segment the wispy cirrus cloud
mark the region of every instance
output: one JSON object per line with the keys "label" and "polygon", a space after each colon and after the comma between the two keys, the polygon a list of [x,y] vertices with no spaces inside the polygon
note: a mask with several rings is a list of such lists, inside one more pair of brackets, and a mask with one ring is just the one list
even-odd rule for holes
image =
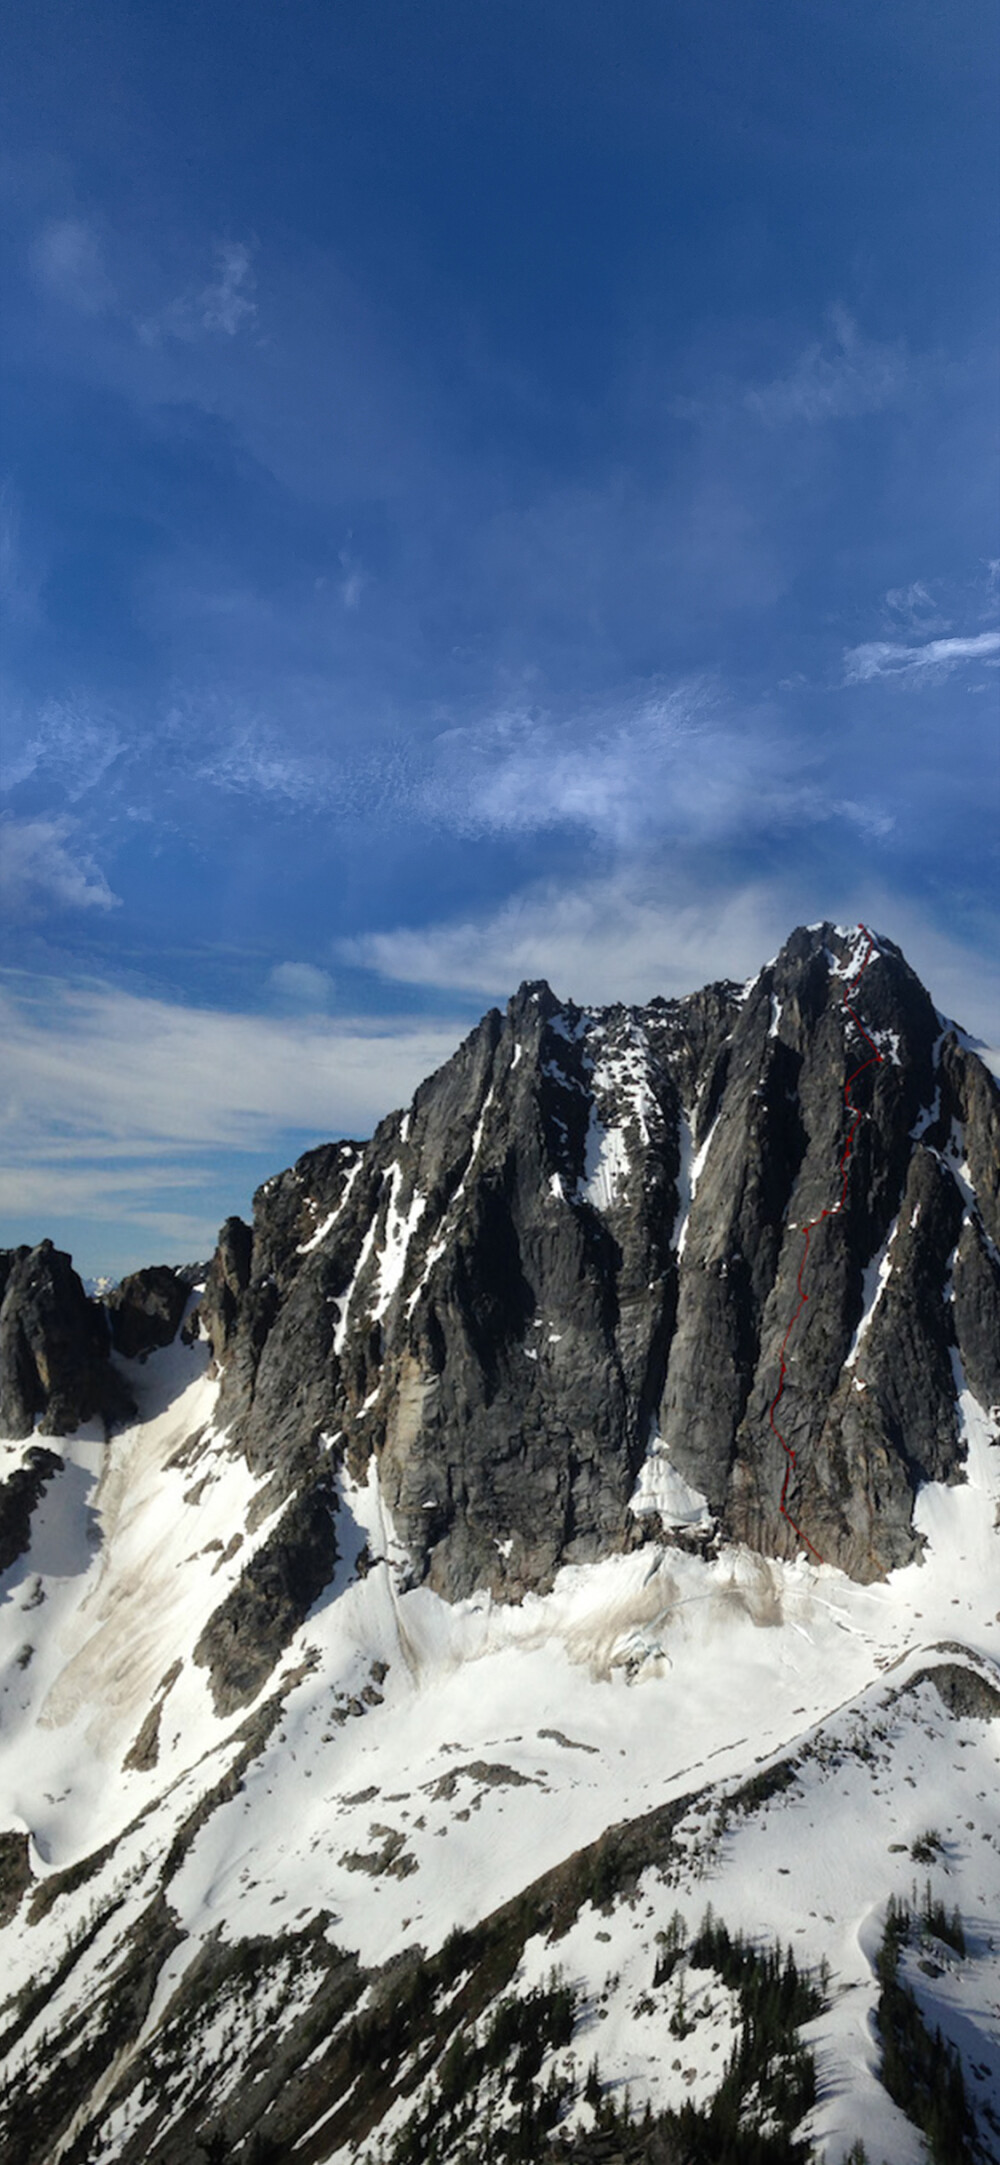
{"label": "wispy cirrus cloud", "polygon": [[64,800],[74,803],[103,784],[110,768],[128,757],[129,743],[123,728],[108,714],[84,699],[48,699],[37,713],[9,699],[6,718],[6,741],[0,779],[0,789],[8,794],[36,775],[57,786]]}
{"label": "wispy cirrus cloud", "polygon": [[748,389],[743,396],[746,408],[769,427],[794,423],[814,424],[856,417],[881,410],[899,397],[912,371],[902,343],[885,344],[865,337],[848,311],[838,305],[830,310],[828,336],[807,346],[789,373]]}
{"label": "wispy cirrus cloud", "polygon": [[0,820],[0,904],[11,924],[65,910],[108,911],[118,906],[121,899],[111,890],[104,874],[86,851],[73,846],[75,823],[68,819],[17,820],[9,817]]}
{"label": "wispy cirrus cloud", "polygon": [[295,1014],[325,1013],[332,1007],[335,991],[334,983],[329,973],[318,966],[310,963],[286,961],[271,968],[268,979],[268,988],[280,1011]]}
{"label": "wispy cirrus cloud", "polygon": [[980,634],[934,638],[918,644],[905,644],[887,641],[868,642],[845,651],[845,683],[864,683],[883,676],[916,675],[925,672],[942,675],[968,662],[990,662],[991,658],[1000,654],[1000,631],[989,631]]}
{"label": "wispy cirrus cloud", "polygon": [[[211,718],[203,733],[208,740],[198,758],[193,777],[229,797],[253,799],[283,814],[321,814],[341,819],[392,819],[420,809],[421,777],[426,762],[407,742],[391,739],[359,751],[350,744],[338,751],[316,743],[312,723],[303,723],[299,737],[255,716],[244,720],[238,716]],[[181,735],[182,711],[174,711],[166,724],[172,740]]]}
{"label": "wispy cirrus cloud", "polygon": [[463,1033],[462,1022],[386,1015],[375,1020],[300,1014],[283,1018],[200,1008],[120,991],[110,985],[42,981],[29,997],[22,981],[12,977],[0,992],[0,1033],[4,1046],[5,1161],[0,1166],[0,1207],[19,1238],[36,1240],[49,1233],[76,1242],[73,1221],[115,1229],[83,1258],[80,1267],[125,1269],[148,1259],[151,1230],[163,1255],[177,1259],[210,1252],[221,1216],[246,1204],[248,1188],[312,1143],[340,1134],[369,1135],[383,1114],[408,1100],[418,1083],[451,1054]]}
{"label": "wispy cirrus cloud", "polygon": [[387,979],[504,999],[525,979],[547,978],[559,993],[584,1002],[645,1001],[658,994],[677,995],[715,978],[750,973],[788,932],[787,906],[761,886],[745,885],[732,892],[707,891],[696,901],[690,900],[682,883],[629,871],[591,880],[535,882],[494,912],[416,928],[404,927],[340,943],[343,960],[374,970]]}
{"label": "wispy cirrus cloud", "polygon": [[[230,339],[253,325],[258,316],[253,242],[228,238],[215,242],[212,273],[200,282],[193,278],[180,293],[146,310],[136,296],[143,283],[121,234],[85,216],[75,214],[48,218],[34,234],[27,249],[35,287],[81,317],[111,316],[149,347],[169,338],[189,342],[219,333]],[[147,265],[146,279],[166,281],[162,266]],[[115,259],[115,279],[109,268],[109,255]]]}
{"label": "wispy cirrus cloud", "polygon": [[924,581],[913,581],[907,587],[891,589],[885,595],[885,605],[888,618],[896,620],[894,629],[901,625],[912,634],[927,638],[936,633],[943,633],[951,627],[948,617],[942,613],[939,604]]}
{"label": "wispy cirrus cloud", "polygon": [[[338,750],[283,734],[267,718],[219,712],[202,726],[197,779],[227,796],[254,799],[277,812],[449,832],[463,838],[490,836],[502,842],[573,831],[614,852],[641,848],[658,838],[707,847],[839,821],[870,837],[887,834],[894,818],[876,792],[869,800],[831,787],[816,749],[768,709],[741,711],[720,686],[706,678],[561,712],[511,704],[442,730],[430,740],[387,738],[360,751],[349,743]],[[190,735],[175,714],[168,725],[172,737]]]}
{"label": "wispy cirrus cloud", "polygon": [[83,217],[69,216],[48,220],[36,235],[31,251],[32,267],[37,283],[52,297],[83,316],[97,316],[114,304],[115,293],[106,265],[103,243],[95,226]]}
{"label": "wispy cirrus cloud", "polygon": [[867,834],[886,834],[893,823],[883,804],[844,797],[827,787],[812,747],[790,738],[767,713],[740,713],[711,681],[704,679],[568,718],[507,711],[474,726],[445,733],[433,745],[429,773],[418,794],[429,815],[461,832],[532,836],[549,828],[576,828],[612,850],[639,847],[657,838],[700,846],[723,845],[752,831],[759,835],[841,820]]}
{"label": "wispy cirrus cloud", "polygon": [[258,1149],[279,1131],[294,1128],[325,1134],[369,1131],[385,1111],[405,1100],[423,1077],[454,1049],[462,1030],[457,1022],[383,1016],[374,1021],[314,1014],[283,1018],[194,1007],[96,985],[48,982],[31,1001],[19,993],[16,982],[0,992],[8,1113],[22,1152],[36,1135],[60,1133],[67,1154],[156,1154],[199,1148]]}
{"label": "wispy cirrus cloud", "polygon": [[431,772],[421,793],[428,815],[461,831],[529,834],[557,826],[579,827],[605,840],[622,844],[670,814],[670,802],[682,789],[686,763],[700,764],[705,788],[697,793],[703,819],[712,817],[711,761],[707,740],[713,697],[706,686],[692,684],[613,711],[567,718],[516,709],[500,711],[473,724],[444,732],[432,746]]}
{"label": "wispy cirrus cloud", "polygon": [[827,869],[727,883],[706,873],[695,895],[684,869],[631,865],[603,878],[534,882],[495,911],[368,935],[339,943],[343,961],[371,969],[388,980],[502,1001],[522,979],[547,978],[557,992],[583,1003],[644,1002],[658,995],[676,997],[716,979],[748,977],[784,943],[797,920],[852,922],[863,919],[898,941],[944,1011],[980,1034],[982,1056],[999,1073],[1000,1015],[1000,968],[988,952],[976,954],[943,931],[938,923],[870,876],[830,881]]}
{"label": "wispy cirrus cloud", "polygon": [[217,332],[231,338],[252,325],[257,317],[256,282],[252,248],[245,242],[227,241],[218,243],[215,250],[215,275],[203,285],[190,287],[157,312],[142,319],[137,327],[143,343],[154,345],[163,337],[189,341]]}
{"label": "wispy cirrus cloud", "polygon": [[197,302],[202,328],[208,331],[219,331],[231,337],[256,318],[255,281],[251,251],[245,243],[221,243],[216,251],[217,269],[215,278],[202,289]]}

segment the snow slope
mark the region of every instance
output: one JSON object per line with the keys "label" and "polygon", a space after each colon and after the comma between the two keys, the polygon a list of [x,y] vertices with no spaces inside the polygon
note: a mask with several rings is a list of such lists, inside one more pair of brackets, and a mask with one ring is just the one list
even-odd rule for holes
{"label": "snow slope", "polygon": [[[559,1948],[528,1946],[519,1980],[527,1986],[558,1958],[591,2007],[569,2054],[582,2073],[593,2054],[601,1994],[600,2059],[638,2107],[708,2094],[733,2024],[724,1989],[703,1985],[709,2010],[672,2067],[656,2010],[639,2010],[660,1931],[676,1908],[693,1928],[706,1902],[750,1934],[791,1940],[807,1965],[831,1965],[832,2005],[814,2027],[822,2096],[810,2127],[820,2156],[837,2165],[855,2134],[896,2165],[923,2153],[876,2080],[873,1956],[887,1895],[911,1887],[910,1846],[931,1826],[944,1842],[935,1877],[966,1920],[970,1953],[935,1985],[932,2015],[986,2073],[974,2080],[1000,2113],[1000,1723],[947,1717],[926,1684],[894,1714],[886,1697],[951,1641],[988,1674],[1000,1663],[1000,1459],[995,1426],[963,1390],[968,1481],[923,1490],[917,1511],[927,1556],[885,1583],[862,1588],[828,1566],[779,1564],[730,1547],[711,1559],[655,1545],[562,1572],[551,1594],[505,1608],[482,1595],[450,1607],[425,1588],[403,1590],[404,1563],[371,1469],[366,1487],[341,1481],[338,1576],[287,1649],[281,1714],[248,1761],[239,1787],[207,1809],[168,1884],[180,1937],[163,1966],[142,2034],[147,2040],[203,1947],[286,1930],[325,1911],[327,1937],[372,1968],[419,1944],[431,1956],[455,1927],[472,1925],[611,1826],[713,1784],[713,1813],[692,1821],[689,1870],[668,1887],[653,1873],[640,1901],[604,1922],[587,1909]],[[256,1485],[211,1425],[214,1393],[198,1351],[177,1345],[132,1372],[145,1418],[107,1445],[83,1431],[59,1447],[65,1463],[35,1515],[32,1548],[0,1581],[0,1828],[29,1831],[31,1871],[52,1903],[35,1924],[16,1921],[4,1935],[8,1993],[50,1975],[53,1987],[11,2054],[8,2072],[31,2068],[42,2037],[96,2002],[123,1923],[116,1911],[60,1983],[56,1973],[66,1947],[121,1897],[127,1917],[152,1895],[175,1832],[242,1751],[253,1711],[220,1722],[191,1652],[205,1621],[269,1520],[245,1534]],[[724,1792],[790,1753],[800,1761],[794,1785],[765,1809],[725,1826]],[[161,1705],[156,1764],[122,1767],[143,1719]],[[116,2107],[93,2155],[122,2155],[130,2115]],[[287,1981],[282,2022],[309,2001],[309,1968]],[[109,1855],[77,1885],[58,1876],[107,1845]],[[225,2048],[236,2085],[240,2062],[238,2023]],[[119,2083],[142,2057],[134,2044],[114,2066]],[[206,2030],[204,2054],[218,2058],[220,2037]]]}

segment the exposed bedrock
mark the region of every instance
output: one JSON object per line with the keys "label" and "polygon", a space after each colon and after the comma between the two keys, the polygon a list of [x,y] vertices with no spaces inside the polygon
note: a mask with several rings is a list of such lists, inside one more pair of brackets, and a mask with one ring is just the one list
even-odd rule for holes
{"label": "exposed bedrock", "polygon": [[[257,1472],[271,1472],[278,1494],[343,1457],[358,1477],[375,1451],[383,1492],[416,1574],[452,1598],[485,1584],[510,1596],[549,1584],[561,1562],[591,1558],[641,1537],[629,1503],[654,1429],[671,1463],[708,1502],[722,1531],[776,1555],[795,1553],[797,1523],[822,1555],[867,1579],[918,1553],[911,1508],[920,1481],[961,1476],[957,1383],[963,1378],[986,1404],[998,1398],[1000,1131],[993,1078],[939,1015],[897,948],[881,940],[861,976],[865,940],[827,925],[798,932],[748,989],[726,984],[640,1009],[579,1010],[542,984],[524,985],[503,1014],[492,1010],[403,1113],[387,1117],[369,1144],[326,1145],[258,1192],[252,1228],[229,1221],[212,1270],[202,1315],[223,1375],[221,1410]],[[779,1424],[795,1458],[786,1518],[779,1508],[786,1458],[769,1420],[787,1333],[787,1370]]]}
{"label": "exposed bedrock", "polygon": [[[667,1530],[669,1484],[644,1483],[645,1516],[629,1508],[650,1443],[707,1503],[720,1532],[778,1556],[809,1546],[861,1579],[875,1576],[919,1553],[911,1513],[920,1482],[962,1478],[964,1442],[957,1397],[964,1382],[986,1406],[1000,1402],[1000,1122],[996,1084],[961,1034],[944,1023],[897,948],[880,939],[864,969],[865,938],[827,925],[799,930],[749,987],[719,983],[685,999],[587,1010],[559,1001],[545,983],[523,985],[504,1013],[492,1009],[403,1112],[388,1115],[369,1143],[327,1143],[257,1191],[252,1222],[226,1221],[199,1311],[220,1381],[217,1417],[261,1481],[257,1518],[331,1478],[339,1464],[363,1479],[371,1457],[413,1573],[453,1599],[484,1585],[509,1598],[549,1585],[556,1570]],[[43,1411],[34,1346],[50,1343],[19,1295],[8,1317],[8,1404],[21,1424]],[[137,1274],[144,1287],[118,1304],[160,1330],[158,1274]],[[786,1373],[776,1422],[793,1458],[783,1515],[784,1449],[770,1422],[785,1351]],[[74,1410],[109,1372],[106,1351],[75,1385]],[[81,1288],[74,1311],[83,1334],[95,1327]]]}
{"label": "exposed bedrock", "polygon": [[29,1436],[37,1423],[43,1433],[63,1436],[97,1415],[111,1422],[135,1411],[127,1386],[110,1359],[110,1328],[102,1306],[88,1298],[68,1256],[46,1239],[33,1249],[26,1246],[0,1252],[0,1432],[16,1440]]}
{"label": "exposed bedrock", "polygon": [[125,1358],[140,1359],[172,1343],[183,1319],[191,1291],[188,1277],[168,1265],[151,1265],[127,1276],[102,1296],[102,1304],[107,1311],[114,1350]]}
{"label": "exposed bedrock", "polygon": [[208,1621],[194,1649],[194,1660],[207,1668],[216,1711],[224,1716],[254,1700],[284,1649],[330,1581],[337,1559],[333,1493],[328,1479],[320,1478],[301,1488],[288,1503],[277,1522],[254,1553],[230,1593]]}
{"label": "exposed bedrock", "polygon": [[63,1470],[64,1462],[60,1455],[38,1444],[29,1446],[22,1461],[0,1484],[0,1573],[5,1572],[30,1547],[32,1515],[52,1478]]}

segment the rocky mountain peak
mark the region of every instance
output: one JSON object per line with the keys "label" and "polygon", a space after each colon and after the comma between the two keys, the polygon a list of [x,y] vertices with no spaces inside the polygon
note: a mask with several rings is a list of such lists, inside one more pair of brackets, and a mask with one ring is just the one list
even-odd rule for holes
{"label": "rocky mountain peak", "polygon": [[[271,1550],[255,1568],[292,1628],[334,1564],[329,1499],[339,1466],[364,1479],[371,1465],[412,1577],[452,1599],[482,1587],[509,1599],[550,1586],[558,1567],[663,1536],[704,1546],[730,1538],[777,1557],[803,1552],[869,1580],[920,1553],[912,1506],[921,1481],[962,1478],[957,1393],[964,1379],[986,1407],[1000,1399],[1000,1123],[996,1085],[961,1034],[946,1023],[891,940],[826,923],[800,928],[747,986],[721,981],[685,997],[588,1009],[559,999],[544,981],[523,983],[504,1011],[490,1010],[449,1059],[366,1143],[341,1140],[313,1150],[257,1191],[251,1224],[228,1219],[207,1275],[199,1319],[219,1380],[217,1420],[264,1488],[258,1512],[287,1506]],[[11,1420],[52,1420],[120,1406],[107,1321],[49,1247],[10,1258],[1,1326]],[[138,1349],[172,1324],[171,1291],[147,1272],[109,1301],[115,1346]],[[76,1395],[60,1396],[60,1360],[80,1375]]]}
{"label": "rocky mountain peak", "polygon": [[[893,942],[827,923],[800,929],[747,987],[723,981],[685,998],[595,1009],[560,1001],[546,983],[522,984],[503,1014],[492,1009],[403,1113],[388,1116],[369,1144],[326,1145],[258,1192],[252,1229],[226,1226],[202,1311],[222,1377],[222,1410],[253,1466],[294,1487],[342,1455],[359,1476],[372,1460],[412,1573],[453,1598],[483,1584],[508,1596],[549,1584],[558,1566],[662,1533],[702,1541],[733,1535],[781,1556],[801,1546],[865,1579],[916,1553],[911,1507],[920,1480],[961,1476],[955,1386],[959,1364],[986,1404],[998,1397],[998,1097],[991,1076],[935,1007]],[[787,1455],[769,1419],[791,1317],[782,1407]],[[807,1305],[798,1302],[805,1227],[809,1227]]]}

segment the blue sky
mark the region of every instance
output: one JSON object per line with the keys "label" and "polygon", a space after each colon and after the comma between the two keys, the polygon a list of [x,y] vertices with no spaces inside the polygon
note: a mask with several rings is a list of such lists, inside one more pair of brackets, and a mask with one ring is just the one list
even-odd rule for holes
{"label": "blue sky", "polygon": [[3,798],[0,810],[8,1241],[52,1235],[90,1272],[206,1253],[222,1214],[246,1207],[255,1182],[323,1135],[368,1132],[482,1012],[530,974],[581,1000],[640,999],[755,969],[798,921],[863,916],[900,941],[944,1008],[996,1044],[1000,536],[997,515],[997,16],[990,0],[813,1],[529,0],[198,1],[6,0],[3,135]]}

